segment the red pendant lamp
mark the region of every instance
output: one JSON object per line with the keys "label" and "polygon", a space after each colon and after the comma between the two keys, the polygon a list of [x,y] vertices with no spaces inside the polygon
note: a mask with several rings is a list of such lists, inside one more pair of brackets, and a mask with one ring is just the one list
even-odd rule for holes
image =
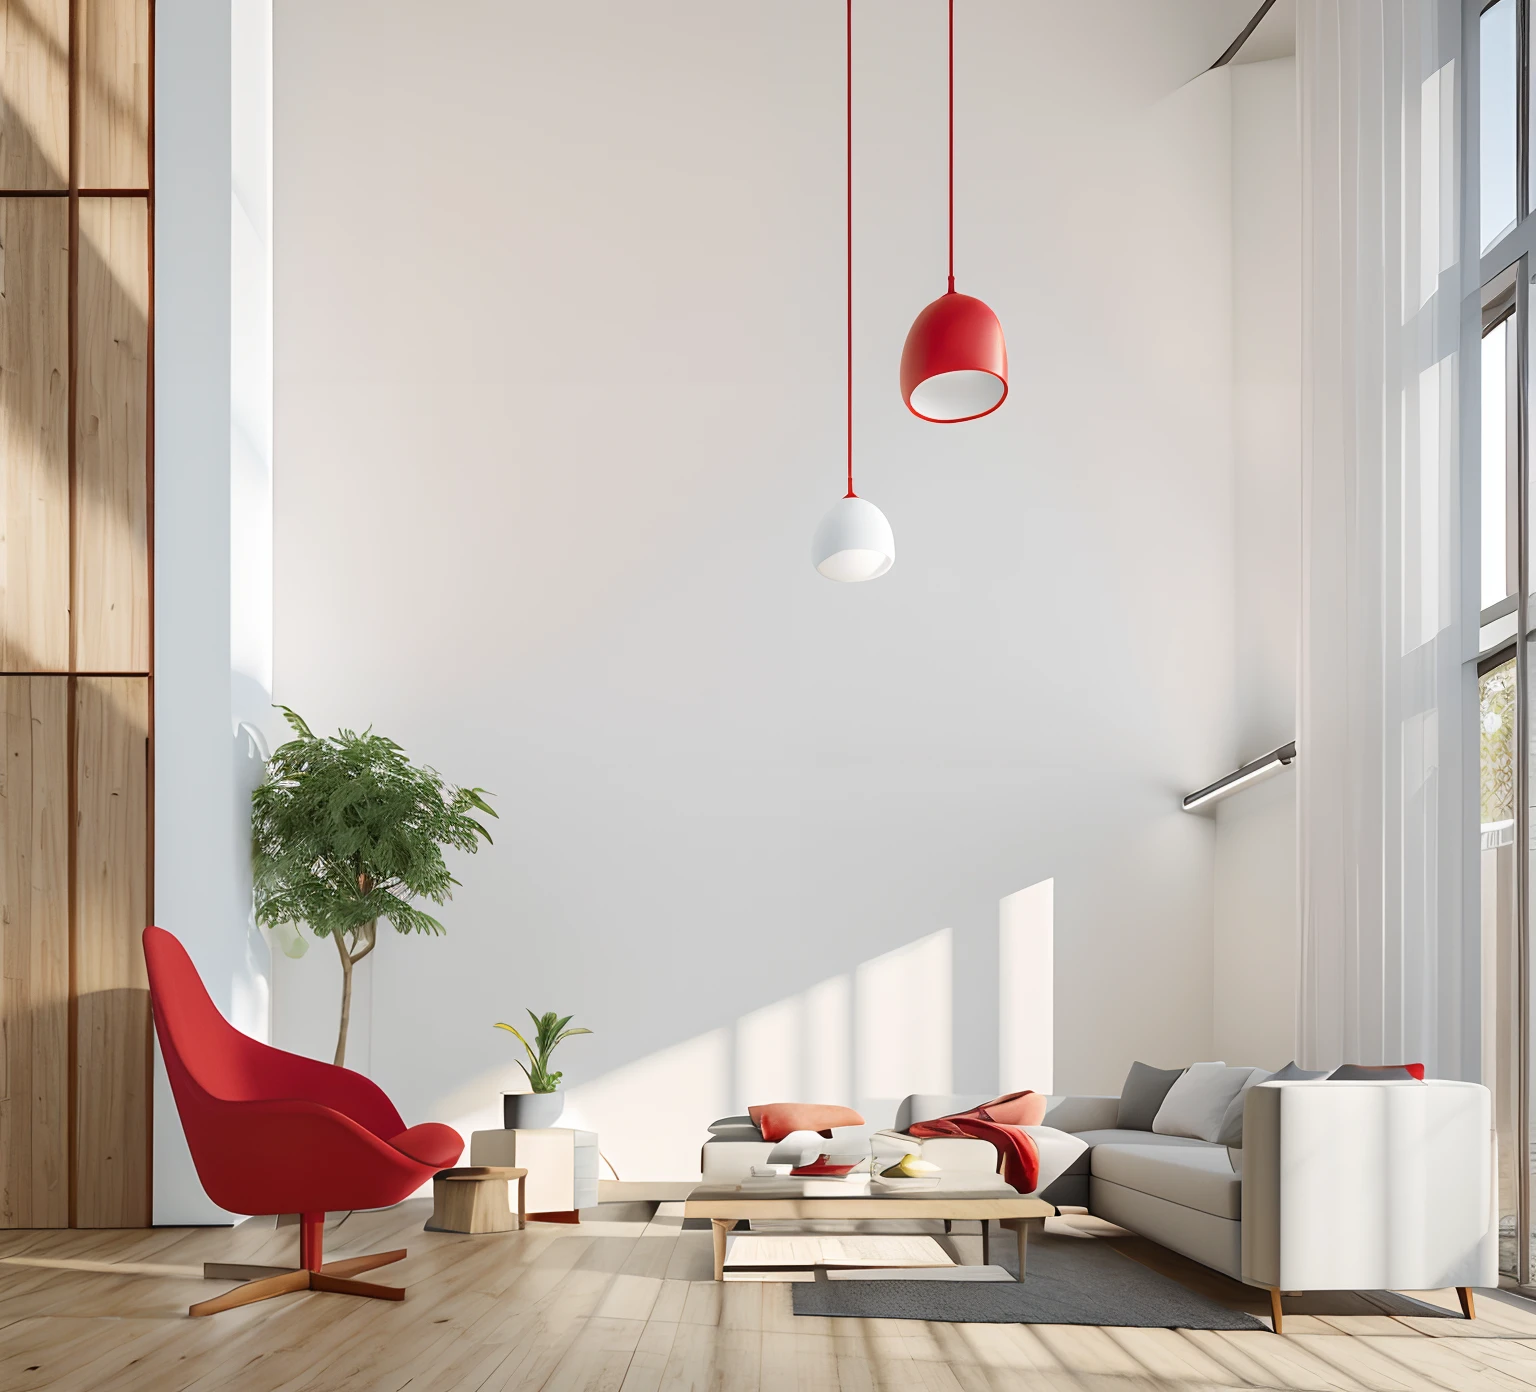
{"label": "red pendant lamp", "polygon": [[813,536],[812,561],[820,575],[841,582],[861,582],[883,576],[894,563],[895,548],[891,525],[877,506],[855,493],[853,478],[853,313],[852,300],[853,270],[852,173],[851,26],[852,0],[846,0],[846,215],[845,238],[846,268],[846,494],[828,511]]}
{"label": "red pendant lamp", "polygon": [[980,299],[956,292],[954,270],[954,0],[949,0],[949,90],[948,215],[949,268],[947,292],[924,308],[913,323],[903,349],[900,372],[902,398],[914,415],[931,422],[954,423],[979,418],[999,408],[1007,396],[1007,353],[1002,327],[995,313]]}

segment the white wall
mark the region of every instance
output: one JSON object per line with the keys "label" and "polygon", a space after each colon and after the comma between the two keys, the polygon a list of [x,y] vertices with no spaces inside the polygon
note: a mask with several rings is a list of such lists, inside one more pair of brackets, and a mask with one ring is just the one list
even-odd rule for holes
{"label": "white wall", "polygon": [[1233,1063],[1276,1069],[1295,1057],[1296,983],[1298,972],[1295,774],[1294,767],[1247,788],[1220,805],[1216,819],[1214,993],[1214,1055]]}
{"label": "white wall", "polygon": [[[155,917],[187,945],[216,1004],[238,1028],[263,1039],[269,1034],[268,948],[250,918],[249,795],[262,770],[258,743],[249,734],[266,720],[271,667],[270,314],[267,207],[269,0],[235,0],[225,7],[196,0],[161,0],[156,9],[155,420]],[[200,1190],[158,1054],[153,1127],[153,1216],[156,1224],[228,1221]]]}
{"label": "white wall", "polygon": [[[1232,67],[1233,396],[1235,595],[1236,747],[1229,769],[1295,738],[1300,585],[1300,190],[1297,139],[1295,59],[1290,57]],[[1274,1069],[1295,1056],[1295,995],[1299,958],[1294,768],[1217,803],[1214,979],[1216,1056]]]}
{"label": "white wall", "polygon": [[[442,940],[385,938],[374,956],[368,1066],[410,1119],[496,1125],[499,1090],[519,1077],[500,1020],[555,1006],[598,1032],[563,1047],[573,1105],[625,1178],[686,1176],[708,1120],[792,1087],[885,1113],[906,1089],[998,1085],[998,901],[1046,878],[1054,881],[1055,1086],[1114,1091],[1134,1056],[1164,1064],[1211,1056],[1214,826],[1180,812],[1177,797],[1231,762],[1234,658],[1229,75],[1198,75],[1231,37],[1227,8],[1195,3],[965,6],[959,32],[958,286],[988,299],[1010,334],[1012,395],[995,417],[952,429],[918,423],[895,390],[900,343],[915,312],[944,288],[943,7],[904,0],[855,15],[858,486],[893,520],[898,563],[876,584],[830,585],[808,563],[811,530],[842,488],[842,9],[820,3],[554,6],[276,0],[276,694],[319,727],[375,725],[453,779],[496,792],[496,845],[463,862]],[[335,1008],[335,953],[322,944],[278,969],[278,1038],[329,1057]]]}

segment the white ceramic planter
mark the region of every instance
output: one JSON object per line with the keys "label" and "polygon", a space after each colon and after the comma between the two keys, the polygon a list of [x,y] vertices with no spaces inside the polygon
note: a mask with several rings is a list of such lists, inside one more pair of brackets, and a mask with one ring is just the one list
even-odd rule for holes
{"label": "white ceramic planter", "polygon": [[555,1127],[563,1113],[564,1097],[560,1090],[550,1093],[518,1093],[508,1092],[503,1094],[503,1124],[505,1129],[533,1129]]}

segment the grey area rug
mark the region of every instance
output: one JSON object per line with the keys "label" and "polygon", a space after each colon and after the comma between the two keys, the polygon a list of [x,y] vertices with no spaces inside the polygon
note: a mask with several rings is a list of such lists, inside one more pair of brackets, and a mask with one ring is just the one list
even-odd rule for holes
{"label": "grey area rug", "polygon": [[[793,1286],[793,1308],[795,1315],[926,1320],[930,1321],[1084,1325],[1211,1330],[1266,1330],[1269,1325],[1250,1315],[1224,1307],[1114,1250],[1106,1241],[1043,1234],[1030,1237],[1027,1278],[1023,1283],[902,1279],[800,1282]],[[993,1240],[992,1259],[1016,1276],[1017,1262],[1011,1233]]]}

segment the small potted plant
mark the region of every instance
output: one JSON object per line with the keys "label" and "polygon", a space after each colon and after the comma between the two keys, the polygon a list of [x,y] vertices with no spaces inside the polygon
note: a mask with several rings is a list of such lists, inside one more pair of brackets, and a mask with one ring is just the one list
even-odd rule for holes
{"label": "small potted plant", "polygon": [[495,1027],[508,1031],[518,1038],[527,1052],[529,1062],[518,1061],[530,1084],[529,1093],[504,1093],[504,1128],[530,1129],[553,1126],[563,1112],[563,1098],[558,1088],[563,1074],[550,1068],[551,1057],[557,1045],[570,1036],[593,1033],[588,1028],[568,1027],[571,1016],[559,1017],[553,1011],[537,1016],[530,1009],[528,1013],[534,1025],[534,1041],[533,1045],[512,1025],[498,1021]]}

